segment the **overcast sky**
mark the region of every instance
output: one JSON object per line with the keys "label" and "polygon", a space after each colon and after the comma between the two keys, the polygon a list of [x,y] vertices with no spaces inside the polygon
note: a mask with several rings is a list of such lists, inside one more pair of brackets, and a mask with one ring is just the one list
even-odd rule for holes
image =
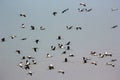
{"label": "overcast sky", "polygon": [[[0,0],[0,39],[4,38],[6,39],[5,43],[0,41],[0,80],[49,80],[47,79],[54,80],[109,80],[116,80],[120,79],[120,63],[119,65],[120,57],[120,36],[119,38],[120,30],[120,9],[119,0],[86,0]],[[33,71],[33,76],[26,75],[27,71],[20,68],[16,65],[21,61],[21,56],[27,56],[29,55],[34,56],[38,64],[31,67],[31,71]],[[50,46],[55,45],[56,46],[59,42],[64,44],[69,41],[71,41],[71,50],[69,51],[65,55],[61,55],[62,50],[57,49],[56,51],[51,51]],[[90,51],[95,51],[99,54],[100,53],[109,52],[113,54],[113,56],[102,59],[90,55]],[[82,57],[84,56],[90,58],[98,62],[98,65],[96,66],[89,64],[82,64]],[[117,59],[117,62],[115,62],[115,67],[108,66],[104,65],[111,59]],[[49,71],[47,66],[52,63],[56,66],[55,70]],[[89,12],[78,12],[78,8],[82,9],[84,8],[89,9],[93,9]],[[66,74],[62,75],[56,72],[60,69],[64,69]],[[47,53],[53,54],[53,58],[49,59],[45,58]],[[65,57],[68,57],[70,62],[66,63],[63,63]],[[37,54],[33,51],[32,47],[38,47]],[[73,26],[72,30],[67,30],[65,26]],[[15,51],[19,48],[21,50],[21,54],[17,54]],[[75,55],[72,59],[67,56],[71,53]],[[27,17],[20,16],[19,13],[25,13]],[[81,26],[83,30],[77,30],[74,28]],[[40,30],[40,26],[46,27],[44,31]],[[17,35],[14,40],[9,37],[13,35]],[[39,44],[36,44],[35,42],[36,38],[40,40]],[[86,3],[86,7],[80,5],[81,2]],[[35,26],[35,30],[31,30],[30,25]],[[61,36],[63,40],[57,40],[57,36]],[[60,13],[67,8],[70,9],[64,13]],[[25,24],[25,29],[21,28],[21,24]],[[119,9],[115,11],[111,11],[112,8]],[[53,12],[57,12],[56,16],[52,15]],[[118,25],[118,27],[112,29],[114,25]],[[23,41],[20,39],[27,38],[27,40]]]}

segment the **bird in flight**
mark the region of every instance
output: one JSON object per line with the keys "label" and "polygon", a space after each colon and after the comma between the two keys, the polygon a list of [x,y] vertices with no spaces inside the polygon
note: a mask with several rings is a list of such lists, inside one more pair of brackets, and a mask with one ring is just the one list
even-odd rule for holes
{"label": "bird in flight", "polygon": [[64,13],[70,9],[68,8],[64,10],[61,12]]}
{"label": "bird in flight", "polygon": [[56,16],[57,12],[55,12],[51,13],[55,16]]}

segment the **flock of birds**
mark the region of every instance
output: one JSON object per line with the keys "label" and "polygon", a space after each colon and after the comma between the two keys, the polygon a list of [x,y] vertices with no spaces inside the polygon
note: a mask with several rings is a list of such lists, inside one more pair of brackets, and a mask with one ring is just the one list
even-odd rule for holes
{"label": "flock of birds", "polygon": [[[26,71],[27,71],[27,74],[31,76],[33,75],[33,71],[31,71],[31,69],[32,67],[30,66],[34,66],[38,64],[38,63],[35,58],[36,57],[30,56],[22,56],[20,60],[21,60],[18,64],[17,66]],[[102,53],[98,53],[94,51],[92,51],[91,50],[90,55],[98,58],[102,58],[104,59],[106,57],[110,57],[110,61],[106,62],[105,65],[115,67],[115,64],[114,63],[118,60],[111,57],[114,55],[111,53],[106,52]],[[67,41],[69,42],[62,44],[64,43],[58,43],[58,45],[51,45],[50,48],[51,51],[55,51],[59,49],[61,49],[64,51],[60,54],[66,55],[64,54],[67,54],[67,51],[71,50],[71,41]],[[98,61],[93,61],[91,58],[87,57],[82,57],[81,59],[84,64],[85,64],[89,63],[94,65],[96,66],[98,65]],[[78,7],[78,12],[88,12],[92,11],[92,8],[86,8],[87,5],[85,3],[81,3],[78,5],[85,7],[81,9],[79,8]],[[73,28],[77,30],[82,30],[82,27],[66,26],[67,31],[68,30],[72,30]],[[68,57],[75,57],[75,54],[71,54],[71,52],[67,58],[66,56],[63,61],[66,63],[70,61],[69,60]],[[48,67],[49,70],[54,70],[55,68],[54,64],[49,64]],[[46,54],[46,58],[50,58],[54,57],[54,56],[48,53]],[[27,15],[23,13],[19,14],[20,17],[25,17],[23,18],[27,17]],[[21,53],[22,53],[20,49],[16,49],[18,50],[15,50],[15,52],[21,55]],[[59,73],[65,74],[65,71],[61,69],[59,69],[58,72]],[[63,39],[62,36],[57,36],[57,40],[59,41]],[[31,30],[36,30],[36,27],[32,25],[30,26]],[[9,37],[13,40],[14,38],[18,38],[17,37],[16,35],[13,35]],[[37,53],[37,51],[38,47],[33,47],[35,48],[32,48],[35,53]],[[37,38],[34,42],[37,44],[39,44],[40,40],[38,39]],[[69,8],[65,9],[61,12],[64,13],[66,12],[69,11]],[[46,30],[46,28],[42,26],[40,26],[39,29],[42,30]],[[4,38],[1,38],[1,42],[5,42],[6,40],[5,36]],[[55,16],[59,13],[56,12],[53,12],[52,15]],[[118,26],[119,25],[115,25],[110,28],[114,29],[112,28],[117,28]],[[21,28],[26,28],[24,23],[23,25],[22,23]],[[24,41],[22,40],[27,40],[27,38],[23,38],[20,40]],[[117,9],[112,9],[112,11],[115,11],[119,9]]]}

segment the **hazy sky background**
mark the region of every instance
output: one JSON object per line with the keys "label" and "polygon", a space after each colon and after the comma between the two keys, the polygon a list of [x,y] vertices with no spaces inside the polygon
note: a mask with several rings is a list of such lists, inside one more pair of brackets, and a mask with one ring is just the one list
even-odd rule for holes
{"label": "hazy sky background", "polygon": [[[0,0],[0,39],[4,37],[6,38],[6,42],[0,42],[0,80],[56,80],[109,80],[119,80],[120,78],[119,73],[120,75],[120,36],[119,38],[120,31],[120,0]],[[30,55],[35,57],[36,61],[39,63],[31,68],[33,72],[33,76],[26,75],[27,71],[23,70],[16,65],[22,60],[20,60],[23,55],[27,56]],[[98,53],[111,52],[113,55],[112,59],[113,58],[117,59],[117,62],[115,62],[116,66],[114,68],[109,66],[106,66],[105,63],[111,59],[110,57],[104,58],[106,59],[99,59],[95,57],[93,57],[89,55],[92,50],[98,52]],[[57,43],[61,43],[65,44],[69,41],[71,41],[71,50],[66,53],[68,54],[64,55],[61,55],[62,50],[51,51],[50,48],[51,45],[57,45]],[[91,58],[96,61],[98,61],[98,65],[96,66],[89,64],[83,64],[82,61],[82,57],[85,56]],[[83,2],[87,4],[86,8],[92,8],[92,11],[87,13],[85,12],[81,13],[76,9],[80,8],[84,8],[85,7],[79,5],[80,2]],[[73,63],[63,63],[65,57],[67,57],[71,53],[75,54],[75,58],[67,58]],[[56,68],[56,69],[52,71],[48,71],[47,67],[50,63],[54,64]],[[66,70],[64,75],[62,75],[56,72],[60,69]],[[54,57],[50,59],[47,59],[46,56],[47,53],[51,53]],[[74,29],[68,31],[65,26],[70,26],[73,25]],[[20,13],[24,13],[28,16],[26,18],[22,17],[19,16]],[[32,49],[33,47],[37,47],[39,48],[37,53],[35,53]],[[36,28],[34,31],[30,30],[30,25],[34,25]],[[45,31],[41,31],[38,27],[42,26],[46,28],[46,30]],[[83,30],[75,30],[76,25],[77,26],[81,26]],[[60,41],[56,40],[58,35],[62,36],[62,40]],[[16,53],[16,49],[20,49],[21,50],[21,54],[20,55]],[[17,37],[13,40],[9,37],[12,35],[16,35]],[[39,44],[35,44],[35,42],[36,38],[37,39],[41,40]],[[118,8],[119,10],[111,12],[111,8]],[[63,14],[61,12],[65,9],[66,9],[69,8],[69,10]],[[55,10],[58,14],[55,16],[51,15]],[[25,28],[23,29],[21,28],[21,24],[25,23]],[[118,27],[114,29],[110,28],[115,25],[118,25]],[[19,40],[26,37],[27,39],[28,40],[24,41]]]}

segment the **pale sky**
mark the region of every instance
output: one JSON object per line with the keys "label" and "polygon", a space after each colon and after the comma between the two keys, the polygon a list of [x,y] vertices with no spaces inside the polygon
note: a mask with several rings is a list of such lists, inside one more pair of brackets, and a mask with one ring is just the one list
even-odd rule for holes
{"label": "pale sky", "polygon": [[[4,42],[0,42],[0,80],[56,80],[119,80],[120,78],[119,73],[120,75],[120,63],[119,65],[120,57],[120,36],[119,38],[120,30],[120,9],[119,0],[103,0],[105,1],[99,0],[0,0],[0,39],[5,37],[6,41]],[[18,67],[17,65],[21,60],[21,56],[27,56],[29,55],[34,56],[38,64],[31,67],[31,71],[33,72],[33,76],[27,75],[27,71]],[[56,51],[51,51],[50,48],[51,45],[58,45],[56,44],[61,43],[65,44],[69,41],[71,41],[71,50],[66,53],[65,55],[61,55],[62,50],[57,49]],[[90,51],[95,51],[98,53],[111,52],[114,56],[101,59],[90,55]],[[90,64],[82,64],[82,58],[84,56],[90,58],[98,62],[97,66]],[[110,66],[104,64],[111,59],[117,59],[116,63],[114,68]],[[83,9],[81,8],[93,9],[89,12],[78,12],[78,8]],[[55,70],[49,71],[47,66],[51,63],[55,65]],[[60,69],[66,70],[64,75],[63,75],[56,72]],[[46,56],[47,52],[54,56],[50,59],[47,59]],[[39,47],[36,54],[32,49],[33,47]],[[65,56],[71,62],[63,63]],[[25,13],[27,17],[22,17],[18,15],[21,13]],[[19,48],[21,50],[21,54],[17,54],[15,51]],[[73,26],[73,29],[69,30],[66,29],[66,26]],[[75,57],[71,58],[67,56],[71,53],[75,55]],[[46,30],[42,31],[40,30],[40,26],[44,26]],[[86,7],[79,5],[81,2],[86,3]],[[82,30],[74,30],[78,26],[82,27]],[[37,39],[41,40],[38,45],[34,42]],[[61,12],[69,7],[69,10],[62,14]],[[17,35],[14,40],[9,37],[13,35]],[[35,26],[35,30],[31,30],[30,25]],[[62,36],[62,40],[57,40],[57,36]],[[21,26],[24,22],[26,28],[22,29]],[[51,15],[53,12],[57,12],[56,16]],[[111,11],[111,8],[119,9],[115,11]],[[110,28],[117,25],[119,26],[113,29]],[[21,41],[22,38],[27,38],[27,40]]]}

